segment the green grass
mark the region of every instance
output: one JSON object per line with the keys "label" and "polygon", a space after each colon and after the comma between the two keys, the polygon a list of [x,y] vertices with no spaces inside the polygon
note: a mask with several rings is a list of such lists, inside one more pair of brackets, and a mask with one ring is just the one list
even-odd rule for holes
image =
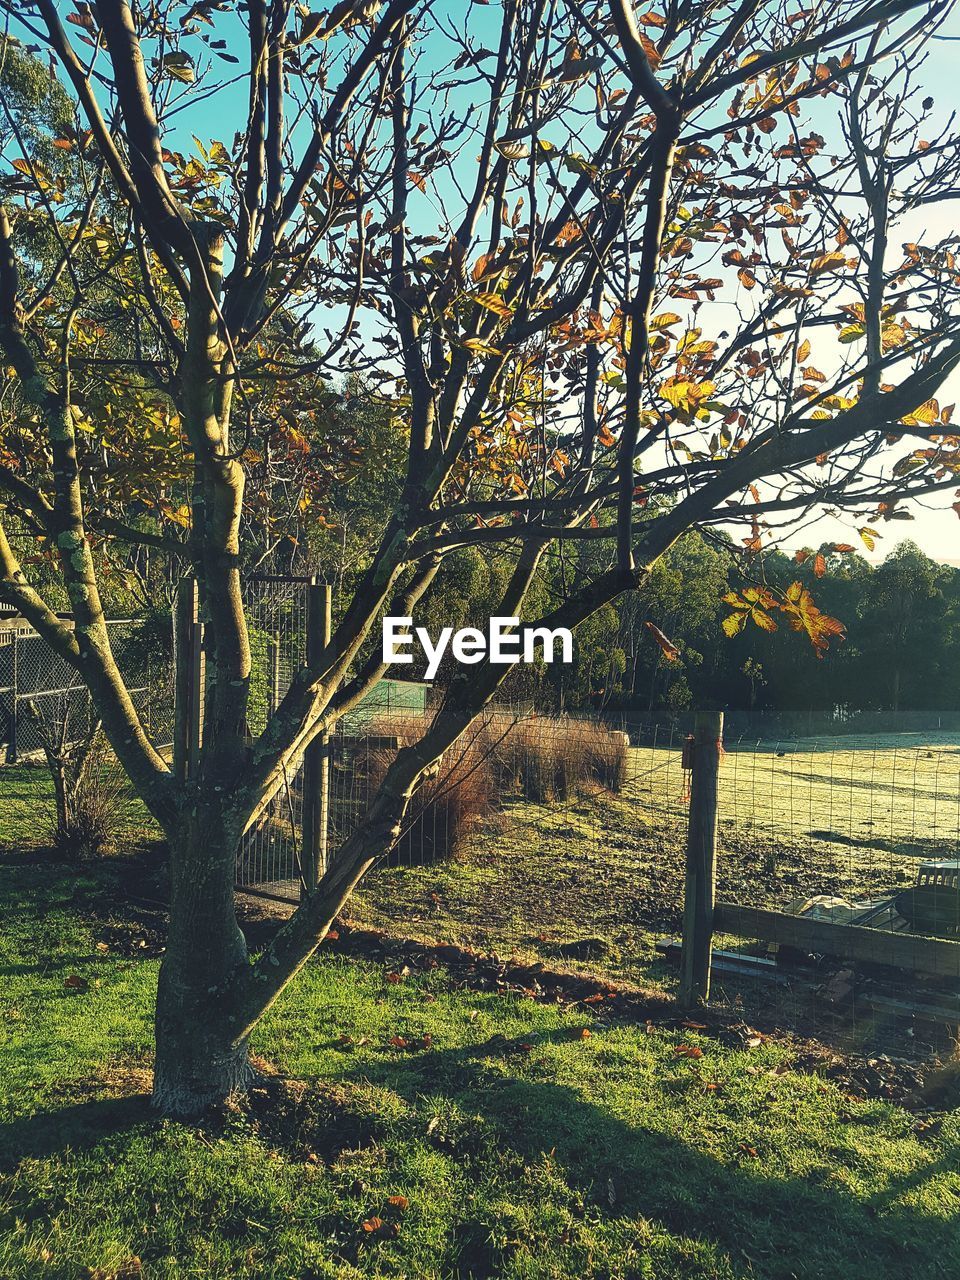
{"label": "green grass", "polygon": [[[0,866],[0,1270],[3,1278],[139,1276],[154,1278],[249,1277],[264,1280],[365,1277],[536,1280],[558,1277],[643,1278],[920,1278],[957,1274],[960,1267],[960,1118],[950,1114],[936,1137],[918,1140],[910,1114],[888,1104],[850,1101],[832,1083],[790,1071],[783,1044],[736,1052],[691,1030],[607,1024],[584,1005],[570,1010],[517,997],[455,989],[444,970],[387,981],[389,967],[322,955],[311,963],[256,1035],[256,1049],[280,1070],[317,1083],[317,1128],[308,1107],[295,1142],[275,1138],[239,1113],[213,1130],[157,1121],[146,1110],[156,960],[129,960],[103,950],[85,917],[99,883],[52,866],[5,861]],[[701,1058],[677,1054],[680,1043],[702,1050]],[[375,1215],[385,1224],[378,1232],[362,1229]],[[73,974],[85,989],[64,986]]]}

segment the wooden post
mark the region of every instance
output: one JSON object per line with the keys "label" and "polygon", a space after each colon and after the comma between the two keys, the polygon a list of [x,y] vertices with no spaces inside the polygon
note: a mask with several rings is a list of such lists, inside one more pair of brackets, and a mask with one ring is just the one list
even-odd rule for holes
{"label": "wooden post", "polygon": [[18,760],[18,697],[19,635],[15,629],[12,636],[10,712],[10,724],[6,758],[6,764],[16,764]]}
{"label": "wooden post", "polygon": [[270,667],[269,674],[268,704],[267,719],[274,714],[280,701],[281,665],[281,647],[280,626],[277,622],[268,640],[268,654]]}
{"label": "wooden post", "polygon": [[709,999],[715,888],[719,765],[722,753],[723,714],[718,712],[698,712],[695,719],[691,766],[692,773],[686,858],[686,870],[680,991],[680,1004],[689,1009]]}
{"label": "wooden post", "polygon": [[175,717],[173,750],[174,776],[182,783],[196,774],[202,737],[203,688],[204,684],[202,625],[199,619],[198,589],[196,578],[182,579],[177,590],[174,625],[175,679]]}
{"label": "wooden post", "polygon": [[[304,754],[303,787],[302,853],[301,857],[302,891],[311,893],[326,869],[329,819],[329,735],[323,734],[314,739]],[[306,656],[308,666],[315,667],[331,638],[331,586],[313,579],[307,587]]]}

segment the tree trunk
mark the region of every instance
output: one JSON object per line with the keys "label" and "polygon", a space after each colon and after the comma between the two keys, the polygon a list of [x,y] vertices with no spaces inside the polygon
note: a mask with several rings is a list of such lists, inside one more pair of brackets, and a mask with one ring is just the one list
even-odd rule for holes
{"label": "tree trunk", "polygon": [[164,1115],[181,1118],[193,1117],[245,1090],[252,1080],[246,1037],[239,1036],[217,995],[247,961],[246,942],[236,920],[234,893],[235,842],[226,835],[219,814],[200,808],[171,840],[171,885],[170,928],[158,985],[155,1026],[156,1050],[153,1103]]}

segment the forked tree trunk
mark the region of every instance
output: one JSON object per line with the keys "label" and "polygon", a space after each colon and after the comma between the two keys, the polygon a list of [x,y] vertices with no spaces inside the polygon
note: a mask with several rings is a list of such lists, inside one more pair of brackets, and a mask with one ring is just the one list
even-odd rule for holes
{"label": "forked tree trunk", "polygon": [[156,1052],[153,1095],[154,1106],[166,1116],[184,1118],[196,1115],[246,1090],[252,1080],[246,1037],[240,1036],[216,994],[247,962],[246,942],[236,920],[234,897],[235,844],[225,836],[218,813],[201,811],[187,822],[171,842],[171,886],[170,927],[158,985],[155,1025]]}

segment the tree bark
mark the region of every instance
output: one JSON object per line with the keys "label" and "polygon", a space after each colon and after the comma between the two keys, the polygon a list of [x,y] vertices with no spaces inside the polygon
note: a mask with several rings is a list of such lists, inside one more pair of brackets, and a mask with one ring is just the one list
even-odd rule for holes
{"label": "tree bark", "polygon": [[237,1026],[216,994],[247,965],[247,944],[237,922],[234,899],[234,868],[236,844],[215,808],[199,804],[171,838],[171,892],[169,937],[159,977],[155,1024],[156,1055],[152,1104],[164,1115],[181,1118],[193,1117],[246,1091],[253,1077],[245,1035],[237,1035]]}

